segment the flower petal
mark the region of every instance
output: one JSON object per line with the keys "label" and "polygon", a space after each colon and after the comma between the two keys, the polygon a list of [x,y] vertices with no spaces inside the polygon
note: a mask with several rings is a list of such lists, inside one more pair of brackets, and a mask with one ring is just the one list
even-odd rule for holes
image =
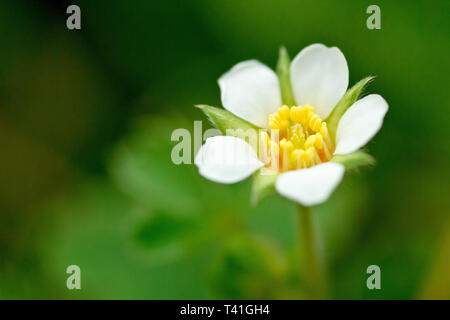
{"label": "flower petal", "polygon": [[311,206],[319,204],[326,201],[342,179],[345,170],[343,165],[336,163],[329,162],[317,165],[310,168],[300,169],[293,171],[289,171],[280,175],[276,182],[276,188],[279,193],[289,199],[300,203],[305,206]]}
{"label": "flower petal", "polygon": [[274,71],[263,64],[255,60],[248,60],[240,63],[236,65],[229,71],[219,78],[218,82],[220,87],[222,103],[225,108],[239,117],[251,123],[260,127],[267,127],[268,123],[268,115],[275,112],[281,105],[281,94],[278,79]]}
{"label": "flower petal", "polygon": [[246,178],[258,169],[264,165],[257,157],[256,153],[250,145],[242,139],[230,136],[216,136],[207,139],[205,143],[200,149],[195,158],[195,163],[199,169],[199,173],[206,178],[215,182],[228,184],[237,182]]}
{"label": "flower petal", "polygon": [[292,86],[295,99],[298,105],[303,105],[308,104],[314,107],[316,112],[322,119],[326,118],[345,93],[348,86],[349,71],[345,57],[337,47],[328,48],[322,44],[313,44],[303,49],[294,59],[291,64],[290,71]]}
{"label": "flower petal", "polygon": [[378,132],[382,125],[384,117],[388,109],[388,103],[379,95],[375,94],[371,94],[357,101],[344,113],[339,122],[336,133],[336,147],[335,154],[346,154],[354,152],[362,147]]}

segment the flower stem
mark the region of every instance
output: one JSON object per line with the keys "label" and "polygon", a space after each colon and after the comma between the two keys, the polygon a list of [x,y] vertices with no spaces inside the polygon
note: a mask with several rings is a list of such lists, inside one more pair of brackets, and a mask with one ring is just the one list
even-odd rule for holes
{"label": "flower stem", "polygon": [[327,295],[326,294],[324,272],[322,264],[318,254],[318,249],[314,232],[311,212],[310,208],[301,205],[297,205],[298,209],[299,225],[299,235],[300,247],[302,258],[302,276],[311,294],[311,299],[325,299]]}

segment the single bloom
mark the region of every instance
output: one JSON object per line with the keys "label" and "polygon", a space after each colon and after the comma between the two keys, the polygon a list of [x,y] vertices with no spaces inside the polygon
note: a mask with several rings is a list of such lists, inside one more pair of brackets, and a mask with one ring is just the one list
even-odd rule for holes
{"label": "single bloom", "polygon": [[278,193],[305,206],[311,206],[325,202],[343,178],[345,167],[340,163],[332,161],[338,155],[348,155],[362,148],[381,128],[389,104],[378,94],[370,94],[352,103],[338,119],[336,128],[330,128],[332,120],[327,121],[335,108],[347,92],[349,74],[346,59],[340,50],[335,47],[329,48],[321,44],[314,44],[305,48],[294,58],[289,67],[290,85],[294,103],[288,105],[282,104],[282,90],[278,75],[268,67],[255,60],[244,61],[236,65],[218,80],[221,93],[221,100],[225,109],[259,129],[258,138],[258,148],[238,137],[229,135],[208,138],[197,154],[195,160],[200,174],[206,178],[219,183],[234,183],[245,179],[258,170],[261,175],[266,168],[275,168],[276,172],[275,188]]}

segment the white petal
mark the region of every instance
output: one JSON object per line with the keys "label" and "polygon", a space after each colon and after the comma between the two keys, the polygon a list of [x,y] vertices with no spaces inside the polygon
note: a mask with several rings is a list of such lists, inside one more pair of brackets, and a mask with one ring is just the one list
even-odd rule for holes
{"label": "white petal", "polygon": [[344,113],[339,122],[336,133],[336,147],[335,154],[347,154],[356,151],[362,147],[378,132],[382,125],[384,117],[388,109],[388,103],[379,95],[373,94],[365,97],[357,101]]}
{"label": "white petal", "polygon": [[216,136],[207,139],[205,143],[200,149],[195,158],[195,163],[199,169],[199,173],[206,178],[215,182],[228,184],[237,182],[246,178],[259,168],[264,165],[258,158],[254,150],[248,143],[241,139],[230,136]]}
{"label": "white petal", "polygon": [[294,59],[291,64],[290,71],[292,87],[295,99],[298,105],[303,105],[308,104],[314,107],[317,114],[323,119],[325,119],[345,93],[348,86],[348,81],[349,73],[347,63],[345,58],[341,51],[336,47],[329,48],[321,44],[313,44],[303,49]]}
{"label": "white petal", "polygon": [[293,171],[289,171],[280,175],[276,182],[276,188],[279,193],[289,199],[300,203],[305,206],[311,206],[319,204],[326,201],[342,179],[344,174],[344,166],[340,164],[331,162],[320,164],[310,168],[300,169]]}
{"label": "white petal", "polygon": [[263,64],[255,60],[248,60],[240,63],[236,65],[229,71],[219,78],[218,82],[220,87],[222,103],[224,108],[241,118],[260,127],[268,127],[268,115],[275,112],[281,105],[281,94],[278,79],[275,73],[269,68]]}

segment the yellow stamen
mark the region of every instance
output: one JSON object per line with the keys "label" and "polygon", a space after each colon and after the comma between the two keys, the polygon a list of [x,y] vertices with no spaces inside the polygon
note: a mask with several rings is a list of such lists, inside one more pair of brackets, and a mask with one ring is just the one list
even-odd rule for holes
{"label": "yellow stamen", "polygon": [[278,113],[281,119],[286,120],[290,119],[289,118],[290,112],[290,108],[286,106],[281,107],[278,111]]}
{"label": "yellow stamen", "polygon": [[277,130],[277,135],[271,134],[269,139],[266,135],[264,138],[267,144],[270,154],[270,163],[272,167],[276,165],[279,171],[284,171],[310,167],[331,159],[334,148],[328,132],[327,124],[314,111],[314,107],[307,105],[302,106],[294,106],[290,108],[287,106],[283,106],[274,113],[269,116],[269,126],[273,131]]}

